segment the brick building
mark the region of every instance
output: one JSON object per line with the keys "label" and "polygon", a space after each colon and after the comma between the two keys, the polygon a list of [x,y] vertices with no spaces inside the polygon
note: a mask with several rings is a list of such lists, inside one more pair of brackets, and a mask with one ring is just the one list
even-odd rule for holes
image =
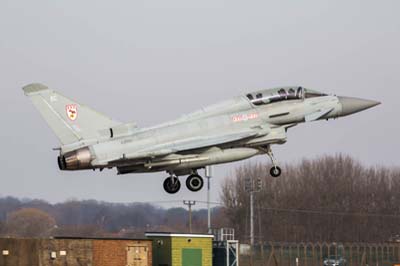
{"label": "brick building", "polygon": [[0,240],[0,266],[96,266],[152,266],[152,240],[146,239],[136,240],[138,239],[102,239],[98,238],[94,239],[72,238],[40,239],[23,239],[5,238]]}

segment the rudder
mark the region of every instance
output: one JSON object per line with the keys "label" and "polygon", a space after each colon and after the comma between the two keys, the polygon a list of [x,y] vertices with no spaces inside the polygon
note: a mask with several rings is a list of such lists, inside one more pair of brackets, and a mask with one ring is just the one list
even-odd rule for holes
{"label": "rudder", "polygon": [[86,139],[93,139],[99,136],[99,131],[107,128],[111,128],[121,124],[104,115],[99,113],[88,107],[80,104],[50,89],[44,85],[38,83],[34,83],[23,87],[25,95],[29,97],[42,116],[63,145],[71,144]]}

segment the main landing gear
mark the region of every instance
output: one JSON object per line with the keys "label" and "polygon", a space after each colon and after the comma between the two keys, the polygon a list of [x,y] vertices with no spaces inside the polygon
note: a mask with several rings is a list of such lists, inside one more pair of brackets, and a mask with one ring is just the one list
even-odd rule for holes
{"label": "main landing gear", "polygon": [[270,170],[270,175],[275,178],[279,177],[280,176],[282,172],[281,168],[277,165],[277,160],[276,160],[274,155],[270,146],[268,144],[268,146],[264,148],[264,150],[270,158],[273,166]]}
{"label": "main landing gear", "polygon": [[[186,185],[189,190],[193,192],[197,192],[201,190],[202,189],[204,185],[204,181],[202,177],[195,171],[186,179]],[[181,188],[181,184],[178,178],[175,174],[171,174],[171,176],[165,179],[163,186],[165,191],[170,194],[174,194],[178,192]]]}
{"label": "main landing gear", "polygon": [[164,189],[167,193],[171,194],[175,194],[176,193],[180,190],[181,186],[181,184],[177,176],[172,174],[171,175],[171,176],[165,179],[164,183],[163,184]]}
{"label": "main landing gear", "polygon": [[199,175],[196,172],[188,177],[186,181],[186,185],[189,190],[193,192],[197,192],[201,190],[204,184],[203,178]]}

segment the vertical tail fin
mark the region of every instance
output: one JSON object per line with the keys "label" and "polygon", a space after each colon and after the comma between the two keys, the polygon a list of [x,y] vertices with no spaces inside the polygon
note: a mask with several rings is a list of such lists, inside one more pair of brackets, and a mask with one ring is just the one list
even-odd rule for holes
{"label": "vertical tail fin", "polygon": [[63,145],[74,143],[86,139],[92,139],[98,137],[100,130],[113,127],[122,124],[114,120],[72,100],[56,92],[41,84],[34,83],[23,87],[25,95],[29,97],[42,116]]}

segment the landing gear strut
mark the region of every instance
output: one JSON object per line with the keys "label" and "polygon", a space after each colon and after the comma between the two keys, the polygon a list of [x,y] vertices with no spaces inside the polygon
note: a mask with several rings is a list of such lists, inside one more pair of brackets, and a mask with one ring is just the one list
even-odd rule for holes
{"label": "landing gear strut", "polygon": [[271,176],[276,178],[280,176],[282,172],[281,168],[278,165],[277,167],[277,162],[272,151],[271,147],[268,145],[266,149],[266,151],[271,160],[273,166],[270,170],[270,172]]}
{"label": "landing gear strut", "polygon": [[199,175],[196,173],[194,173],[188,177],[186,181],[186,185],[189,190],[193,192],[196,192],[201,190],[204,184],[203,178]]}
{"label": "landing gear strut", "polygon": [[171,175],[171,176],[165,179],[164,183],[163,184],[164,189],[167,193],[171,194],[175,194],[176,193],[180,190],[181,186],[181,184],[177,176],[172,174]]}

